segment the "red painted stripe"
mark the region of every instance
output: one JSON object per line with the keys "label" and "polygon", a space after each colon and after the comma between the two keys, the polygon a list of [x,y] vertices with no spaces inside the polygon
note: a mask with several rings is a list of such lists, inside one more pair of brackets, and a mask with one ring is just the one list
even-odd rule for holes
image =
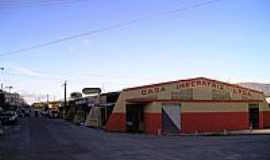
{"label": "red painted stripe", "polygon": [[[184,133],[194,133],[199,132],[197,133],[212,132],[222,132],[225,130],[236,130],[249,129],[249,116],[248,112],[209,112],[203,113],[199,112],[201,113],[181,113],[181,119],[179,120],[181,123],[181,132]],[[161,113],[145,113],[144,124],[145,122],[145,133],[150,134],[157,135],[162,128],[162,126]],[[260,115],[260,119],[259,123],[261,129],[265,123],[262,114],[263,114],[261,111]],[[269,118],[269,122],[270,124],[270,120]]]}
{"label": "red painted stripe", "polygon": [[161,113],[145,113],[144,115],[144,119],[145,133],[154,135],[158,135],[159,130],[161,130]]}
{"label": "red painted stripe", "polygon": [[182,128],[181,132],[185,133],[206,132],[221,132],[225,130],[223,129],[230,130],[235,130],[248,129],[249,127],[249,117],[248,112],[219,112],[211,113],[207,112],[209,113],[182,113],[181,116],[181,120]]}
{"label": "red painted stripe", "polygon": [[263,127],[266,128],[270,128],[270,111],[264,111],[263,114]]}
{"label": "red painted stripe", "polygon": [[124,113],[112,113],[107,122],[105,126],[105,130],[109,131],[124,132],[126,131],[126,114]]}
{"label": "red painted stripe", "polygon": [[[199,112],[191,112],[193,113],[186,112],[182,112],[180,117],[181,117],[181,133],[212,132],[221,132],[225,130],[223,129],[230,130],[234,130],[249,129],[249,116],[248,112],[203,112],[205,113]],[[159,131],[162,127],[161,122],[161,113],[145,113],[144,116],[145,133],[150,134],[157,135]],[[109,131],[126,132],[126,113],[112,113],[105,127],[105,130]],[[260,112],[260,128],[270,128],[270,111]]]}

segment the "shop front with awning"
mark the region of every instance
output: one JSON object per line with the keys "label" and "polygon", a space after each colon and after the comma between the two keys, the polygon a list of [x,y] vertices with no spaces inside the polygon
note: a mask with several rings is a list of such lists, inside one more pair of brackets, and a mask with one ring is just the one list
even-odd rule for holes
{"label": "shop front with awning", "polygon": [[107,121],[109,116],[112,114],[113,110],[114,107],[120,93],[121,92],[107,92],[109,93],[104,93],[99,96],[94,98],[89,105],[91,105],[91,109],[87,116],[85,123],[85,126],[97,128],[103,128]]}

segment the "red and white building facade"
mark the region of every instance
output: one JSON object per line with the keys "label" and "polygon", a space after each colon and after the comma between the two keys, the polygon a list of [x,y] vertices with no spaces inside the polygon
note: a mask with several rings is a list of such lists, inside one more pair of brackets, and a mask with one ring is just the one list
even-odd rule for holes
{"label": "red and white building facade", "polygon": [[121,93],[110,117],[109,118],[105,127],[107,131],[128,132],[140,132],[157,135],[162,133],[167,134],[196,133],[207,132],[221,132],[225,130],[241,130],[253,128],[266,128],[270,127],[270,108],[263,93],[258,91],[236,85],[201,77],[192,79],[180,80],[125,89]]}

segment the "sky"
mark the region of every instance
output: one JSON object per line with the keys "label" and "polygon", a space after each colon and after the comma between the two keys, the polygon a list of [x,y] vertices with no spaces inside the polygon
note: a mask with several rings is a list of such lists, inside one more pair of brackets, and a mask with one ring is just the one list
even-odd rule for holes
{"label": "sky", "polygon": [[[103,92],[116,91],[129,87],[159,82],[198,77],[206,77],[233,83],[240,82],[256,82],[269,83],[270,76],[269,72],[270,62],[270,2],[266,0],[219,0],[215,1],[203,0],[138,0],[134,1],[120,0],[59,0],[55,1],[45,0],[0,0],[0,66],[6,69],[0,73],[0,80],[6,86],[13,85],[13,92],[18,92],[25,96],[29,102],[37,101],[46,99],[46,94],[50,94],[50,99],[63,99],[63,82],[67,80],[69,93],[75,91],[80,91],[85,87],[101,87]],[[98,30],[117,24],[129,24],[120,27],[77,38],[51,45],[14,54],[9,54],[10,52],[82,33]]]}

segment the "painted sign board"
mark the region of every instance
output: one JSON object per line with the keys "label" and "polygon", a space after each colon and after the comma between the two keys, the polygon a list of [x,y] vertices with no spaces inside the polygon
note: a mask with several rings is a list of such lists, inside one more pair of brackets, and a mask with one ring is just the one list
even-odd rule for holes
{"label": "painted sign board", "polygon": [[82,93],[87,94],[85,95],[94,94],[100,94],[101,93],[101,89],[99,88],[84,88],[82,91]]}
{"label": "painted sign board", "polygon": [[[175,89],[176,90],[187,89],[203,87],[210,88],[218,90],[224,90],[225,88],[229,88],[229,90],[231,90],[233,94],[236,94],[244,96],[252,96],[252,92],[250,89],[241,87],[240,86],[232,85],[216,81],[209,80],[205,79],[195,79],[197,80],[193,80],[183,81],[177,82],[173,84]],[[140,90],[141,94],[141,95],[156,94],[160,92],[163,92],[167,90],[166,86],[161,85],[157,86],[144,88]]]}
{"label": "painted sign board", "polygon": [[72,92],[70,95],[71,98],[78,98],[82,97],[82,94],[79,92]]}

